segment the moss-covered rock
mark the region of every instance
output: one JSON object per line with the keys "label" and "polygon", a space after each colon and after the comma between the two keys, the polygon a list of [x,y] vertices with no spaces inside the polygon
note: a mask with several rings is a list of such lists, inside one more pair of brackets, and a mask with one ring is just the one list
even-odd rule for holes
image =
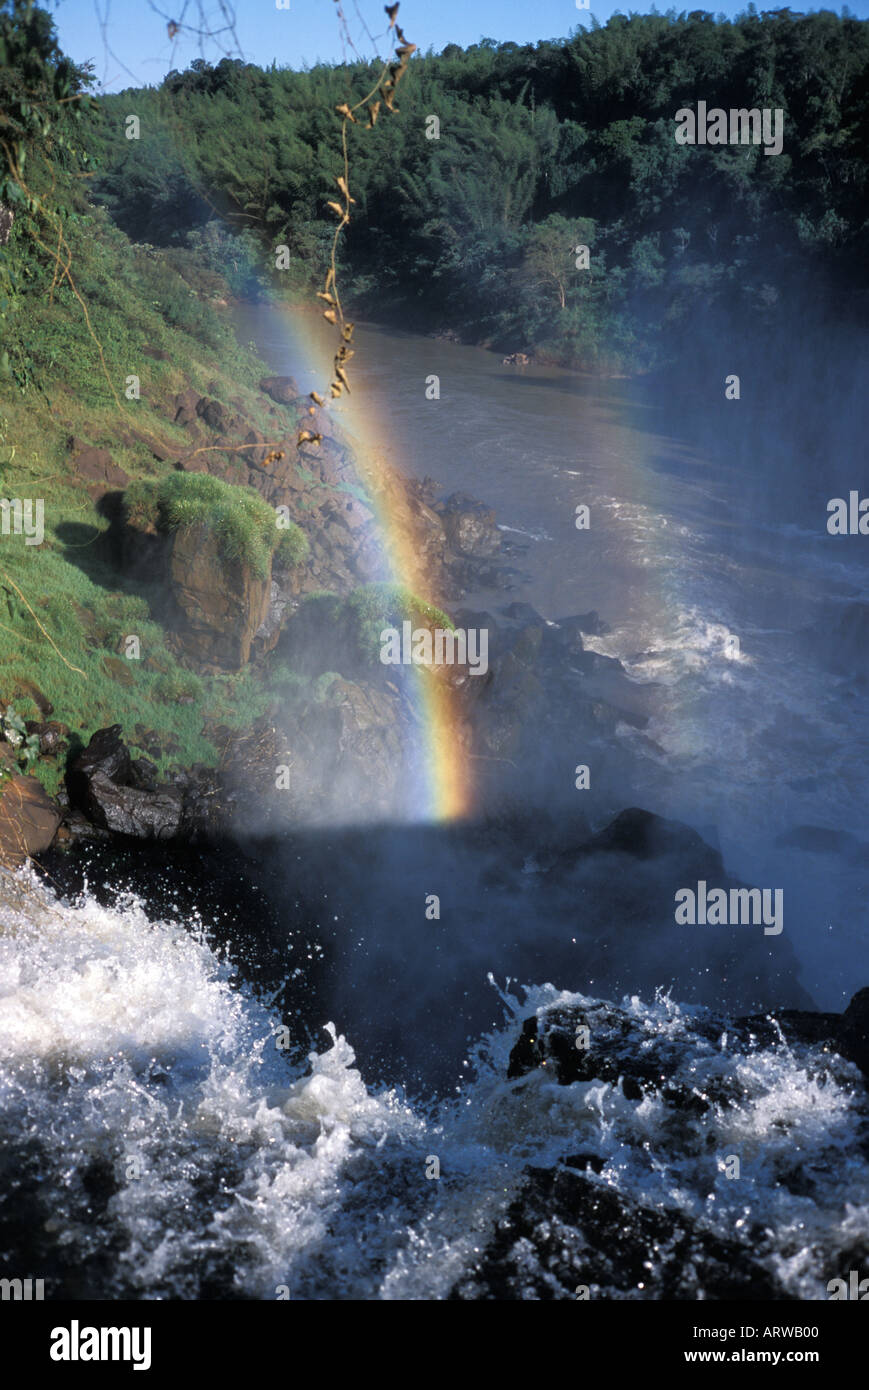
{"label": "moss-covered rock", "polygon": [[266,617],[270,587],[270,568],[265,576],[260,576],[245,557],[226,559],[219,536],[205,521],[182,527],[174,533],[169,558],[168,585],[182,620],[175,631],[186,655],[201,665],[237,669],[249,661],[254,636]]}
{"label": "moss-covered rock", "polygon": [[157,482],[141,481],[129,487],[125,499],[127,516],[131,525],[145,529],[152,527],[162,534],[172,534],[195,526],[212,535],[217,542],[216,553],[227,562],[239,561],[258,578],[265,579],[270,573],[271,554],[287,531],[279,531],[275,510],[254,490],[229,483],[206,473],[177,473],[167,474]]}
{"label": "moss-covered rock", "polygon": [[207,474],[175,472],[157,481],[140,481],[129,488],[124,500],[128,529],[137,537],[150,535],[159,544],[159,568],[166,573],[175,634],[186,658],[202,666],[236,670],[250,660],[254,637],[269,612],[273,553],[284,569],[302,563],[307,553],[307,540],[297,526],[279,526],[275,510],[253,489],[234,485]]}

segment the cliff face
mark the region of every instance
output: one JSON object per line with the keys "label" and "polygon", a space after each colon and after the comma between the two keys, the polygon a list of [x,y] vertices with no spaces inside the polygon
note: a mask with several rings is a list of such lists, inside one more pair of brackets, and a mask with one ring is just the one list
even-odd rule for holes
{"label": "cliff face", "polygon": [[168,560],[167,581],[182,617],[179,632],[185,655],[202,666],[214,665],[236,669],[246,664],[250,657],[254,637],[266,618],[270,588],[270,574],[260,578],[241,560],[228,561],[221,553],[218,538],[201,523],[173,534]]}
{"label": "cliff face", "polygon": [[[510,590],[521,576],[511,566],[515,554],[486,504],[463,494],[440,497],[436,483],[407,480],[382,464],[368,477],[329,413],[316,406],[291,377],[264,375],[264,365],[230,336],[224,288],[218,300],[187,253],[170,260],[153,247],[132,245],[96,217],[82,217],[82,239],[74,248],[94,281],[118,291],[100,308],[105,372],[75,304],[54,301],[52,331],[70,342],[68,358],[50,379],[51,407],[10,408],[9,431],[18,459],[45,454],[46,536],[35,588],[24,551],[6,553],[23,598],[14,617],[27,644],[10,648],[0,627],[0,708],[13,702],[41,742],[37,771],[65,819],[61,835],[109,831],[158,838],[403,816],[413,795],[409,769],[423,742],[416,669],[380,665],[370,651],[362,660],[353,626],[366,602],[366,587],[388,579],[379,515],[404,535],[416,566],[402,580],[421,599],[449,605],[458,626],[486,630],[492,666],[476,680],[463,663],[431,670],[450,703],[454,756],[472,765],[482,811],[533,797],[553,770],[554,748],[609,735],[625,711],[642,723],[635,693],[616,666],[582,650],[583,617],[556,628],[522,605],[464,615],[454,608],[469,589]],[[218,480],[304,534],[306,555],[279,544],[268,562],[258,566],[222,548],[216,530],[200,517],[168,526],[129,513],[132,492],[176,480]],[[116,726],[132,766],[122,778],[97,768],[86,791],[63,777],[93,738]],[[40,701],[57,706],[58,730],[49,738]],[[6,486],[24,491],[26,476],[11,469]],[[41,631],[34,625],[34,592],[42,594]],[[328,611],[315,607],[324,592],[336,600]],[[297,444],[303,429],[321,439]]]}
{"label": "cliff face", "polygon": [[[389,577],[376,509],[387,502],[393,523],[410,538],[421,596],[457,598],[470,581],[508,582],[509,570],[492,566],[501,544],[493,513],[465,496],[438,504],[433,483],[418,484],[380,467],[367,495],[357,461],[327,413],[312,408],[291,377],[266,377],[235,393],[215,376],[201,389],[179,380],[178,355],[146,343],[140,398],[108,434],[98,417],[58,410],[73,426],[62,442],[62,469],[77,514],[94,518],[64,530],[70,562],[99,578],[99,602],[68,605],[83,629],[88,654],[100,651],[100,670],[109,680],[97,740],[114,716],[133,769],[121,777],[98,767],[85,789],[74,773],[78,750],[95,731],[61,704],[61,734],[42,748],[38,771],[50,788],[71,772],[52,817],[65,820],[63,836],[111,830],[146,838],[190,837],[230,827],[328,821],[352,806],[361,817],[395,815],[407,808],[406,765],[419,738],[411,675],[362,662],[344,619],[333,628],[310,624],[305,600],[323,591],[343,599]],[[301,556],[278,546],[263,570],[226,551],[214,526],[203,520],[166,526],[157,515],[136,515],[128,503],[134,489],[179,477],[216,479],[238,498],[252,492],[274,513],[275,527],[299,528],[306,542]],[[143,595],[166,647],[157,651],[141,620],[116,625],[105,617],[104,591]],[[186,751],[182,726],[198,722],[198,735],[219,752],[210,771]],[[29,695],[20,681],[0,689],[0,701],[18,701],[26,714]],[[276,767],[293,767],[291,795],[275,796]],[[232,719],[209,707],[209,693],[226,689]],[[319,447],[296,443],[303,424],[323,436]],[[212,685],[243,674],[245,695],[239,703],[230,686]],[[36,684],[55,694],[57,686],[42,669]],[[173,795],[185,776],[194,780],[191,794]],[[172,721],[173,706],[178,717],[178,738],[159,726]],[[136,722],[123,707],[136,703]],[[200,793],[210,800],[204,815]]]}

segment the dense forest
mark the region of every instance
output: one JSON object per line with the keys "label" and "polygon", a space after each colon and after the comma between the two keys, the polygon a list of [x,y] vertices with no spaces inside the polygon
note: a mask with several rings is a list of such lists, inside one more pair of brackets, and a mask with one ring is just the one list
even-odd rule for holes
{"label": "dense forest", "polygon": [[[686,331],[713,308],[758,332],[775,321],[779,302],[814,286],[843,308],[859,305],[866,288],[869,24],[827,11],[802,16],[785,9],[757,14],[753,7],[732,23],[703,12],[621,16],[537,45],[481,43],[413,57],[395,115],[382,114],[374,129],[350,127],[351,192],[357,203],[342,249],[342,271],[355,311],[569,363],[647,368],[670,358]],[[341,167],[335,106],[358,99],[376,79],[376,67],[261,68],[226,58],[213,67],[201,59],[155,88],[105,98],[91,141],[99,164],[94,193],[131,237],[156,245],[198,249],[233,276],[239,292],[250,292],[277,244],[289,246],[292,261],[282,287],[297,292],[321,278],[335,221],[328,207],[332,177]],[[784,152],[767,158],[760,145],[698,148],[675,143],[674,113],[701,100],[723,108],[780,108],[784,114]],[[134,112],[141,122],[140,139],[125,139],[125,118]],[[591,247],[589,269],[575,269],[576,244]]]}

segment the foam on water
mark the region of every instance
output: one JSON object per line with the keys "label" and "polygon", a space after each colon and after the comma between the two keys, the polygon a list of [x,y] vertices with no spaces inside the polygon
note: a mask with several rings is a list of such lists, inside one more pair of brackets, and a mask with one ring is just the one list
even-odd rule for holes
{"label": "foam on water", "polygon": [[[108,1246],[121,1247],[110,1270],[101,1269],[95,1296],[196,1297],[215,1279],[244,1297],[274,1298],[280,1284],[308,1298],[375,1297],[411,1222],[424,1228],[439,1186],[423,1176],[433,1134],[394,1089],[370,1095],[354,1065],[353,1049],[327,1025],[332,1044],[295,1069],[275,1047],[276,1021],[233,979],[230,967],[208,943],[200,923],[150,922],[139,902],[128,897],[109,910],[88,897],[79,906],[62,905],[32,879],[6,880],[0,955],[0,1098],[8,1171],[7,1203],[16,1202],[16,1169],[34,1136],[40,1141],[40,1214],[55,1238],[85,1265]],[[96,1162],[111,1172],[104,1211],[95,1211],[87,1178]],[[456,1241],[470,1229],[459,1201],[452,1210]],[[454,1169],[476,1165],[456,1151]]]}
{"label": "foam on water", "polygon": [[[484,1250],[499,1218],[520,1189],[526,1164],[549,1165],[581,1147],[604,1160],[600,1174],[586,1178],[646,1205],[683,1212],[708,1230],[745,1242],[756,1222],[775,1232],[768,1263],[795,1298],[823,1298],[821,1278],[843,1245],[869,1247],[869,1166],[856,1138],[869,1119],[865,1091],[852,1066],[807,1048],[734,1052],[724,1031],[716,1043],[696,1023],[706,1015],[667,1000],[626,1002],[637,1047],[672,1057],[673,1080],[701,1095],[729,1092],[704,1114],[676,1113],[659,1094],[629,1102],[619,1086],[597,1081],[561,1086],[543,1069],[509,1082],[506,1065],[524,1017],[559,1006],[587,1008],[595,1002],[545,986],[531,990],[523,1003],[503,992],[506,1025],[480,1042],[469,1060],[469,1080],[452,1100],[429,1108],[410,1105],[398,1089],[370,1090],[355,1067],[352,1047],[327,1024],[323,1050],[292,1063],[274,1046],[277,1022],[236,977],[199,922],[151,921],[134,897],[103,908],[91,897],[65,905],[28,875],[4,876],[0,968],[0,1123],[5,1143],[4,1215],[27,1209],[35,1242],[66,1290],[79,1297],[274,1297],[283,1285],[295,1299],[442,1299]],[[727,1182],[715,1156],[739,1144],[747,1170],[743,1182]],[[797,1168],[811,1177],[811,1197],[801,1196],[789,1176]],[[426,1164],[438,1156],[442,1177],[426,1179]],[[35,1153],[39,1182],[28,1184]],[[525,1246],[515,1260],[534,1262]]]}

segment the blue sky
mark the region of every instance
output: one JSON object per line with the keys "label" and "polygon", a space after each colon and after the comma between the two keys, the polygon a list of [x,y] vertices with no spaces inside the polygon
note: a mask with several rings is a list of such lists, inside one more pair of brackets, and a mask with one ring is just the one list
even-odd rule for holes
{"label": "blue sky", "polygon": [[[93,59],[98,80],[108,90],[159,82],[170,68],[184,69],[198,55],[216,62],[227,51],[258,63],[297,67],[320,60],[340,61],[347,50],[341,34],[336,0],[289,0],[290,9],[277,9],[276,0],[119,0],[48,0],[48,7],[54,11],[63,49],[78,62]],[[500,41],[533,42],[543,38],[562,37],[579,24],[587,24],[591,13],[602,23],[615,11],[650,12],[654,4],[589,0],[589,10],[578,9],[574,0],[421,0],[402,0],[399,18],[408,37],[421,48],[441,49],[450,42],[468,46],[484,36]],[[343,0],[353,41],[364,57],[373,57],[373,48],[360,20],[381,42],[386,26],[382,0]],[[212,32],[225,25],[225,11],[235,11],[235,35],[226,31],[213,40],[200,40],[187,26],[199,28],[201,14]],[[747,0],[727,0],[709,7],[716,14],[735,15],[745,10]],[[850,13],[869,19],[869,0],[851,0]],[[793,4],[793,10],[839,9],[838,4]],[[185,25],[173,41],[168,37],[167,20],[182,21]],[[671,8],[667,0],[659,0],[658,10]],[[704,7],[689,0],[684,10]],[[775,6],[760,0],[758,10]]]}

